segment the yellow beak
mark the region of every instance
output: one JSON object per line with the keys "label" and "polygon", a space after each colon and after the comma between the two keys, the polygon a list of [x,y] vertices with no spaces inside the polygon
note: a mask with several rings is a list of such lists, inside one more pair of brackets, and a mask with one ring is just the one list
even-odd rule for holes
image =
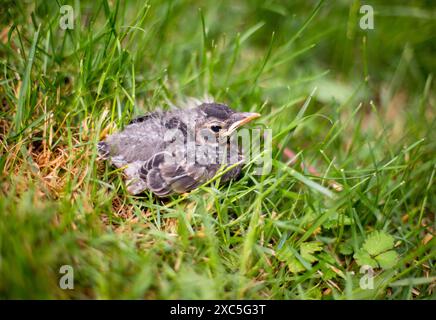
{"label": "yellow beak", "polygon": [[236,130],[242,126],[255,119],[259,118],[262,115],[258,113],[248,112],[243,112],[245,113],[240,113],[241,120],[239,120],[233,123],[229,128],[226,135],[230,135]]}

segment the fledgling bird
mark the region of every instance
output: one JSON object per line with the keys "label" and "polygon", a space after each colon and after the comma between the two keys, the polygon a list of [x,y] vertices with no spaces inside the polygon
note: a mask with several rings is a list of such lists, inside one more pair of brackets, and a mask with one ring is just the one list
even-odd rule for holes
{"label": "fledgling bird", "polygon": [[161,198],[176,193],[184,193],[194,189],[214,177],[223,165],[233,167],[221,176],[221,183],[234,179],[240,175],[243,158],[242,150],[239,146],[236,151],[236,156],[232,156],[231,143],[234,132],[243,125],[261,116],[257,113],[245,112],[237,112],[223,104],[213,102],[211,103],[202,103],[191,108],[152,112],[133,120],[120,132],[108,136],[105,140],[98,143],[98,152],[103,159],[109,159],[112,164],[118,168],[122,168],[127,178],[127,192],[136,195],[148,189]]}

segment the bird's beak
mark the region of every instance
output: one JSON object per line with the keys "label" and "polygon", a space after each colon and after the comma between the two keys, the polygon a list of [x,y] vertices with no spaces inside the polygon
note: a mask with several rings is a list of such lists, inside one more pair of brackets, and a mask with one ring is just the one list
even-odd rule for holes
{"label": "bird's beak", "polygon": [[237,118],[235,122],[232,123],[228,130],[226,136],[230,135],[239,128],[244,125],[251,121],[260,117],[262,115],[258,114],[260,113],[248,112],[237,113]]}

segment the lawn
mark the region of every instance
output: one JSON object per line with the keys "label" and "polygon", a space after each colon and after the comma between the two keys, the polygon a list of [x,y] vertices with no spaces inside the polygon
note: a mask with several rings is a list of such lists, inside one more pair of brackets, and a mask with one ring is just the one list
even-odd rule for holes
{"label": "lawn", "polygon": [[[290,1],[156,1],[3,1],[0,12],[0,299],[76,299],[436,299],[435,237],[436,189],[435,55],[436,5],[428,1]],[[262,175],[254,175],[255,162],[247,162],[240,179],[220,186],[216,180],[184,195],[160,199],[147,192],[136,196],[128,195],[121,171],[97,159],[97,142],[108,134],[123,128],[133,117],[178,103],[189,97],[211,97],[237,110],[262,113],[256,126],[272,130],[272,170]],[[373,28],[365,28],[366,12],[360,12],[363,4],[370,5],[373,10]]]}

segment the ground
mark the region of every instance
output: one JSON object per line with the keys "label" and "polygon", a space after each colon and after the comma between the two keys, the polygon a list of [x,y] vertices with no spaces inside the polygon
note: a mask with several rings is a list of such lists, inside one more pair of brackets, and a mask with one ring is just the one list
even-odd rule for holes
{"label": "ground", "polygon": [[[1,8],[0,53],[0,154],[0,298],[49,298],[241,299],[435,299],[435,264],[436,161],[434,73],[435,67],[435,5],[427,1],[371,1],[374,25],[360,24],[370,18],[359,1],[292,1],[292,5],[277,1],[100,1],[83,2],[33,1],[4,3]],[[273,131],[272,170],[267,175],[253,175],[254,162],[245,165],[241,179],[219,187],[215,181],[188,194],[161,200],[148,193],[137,196],[128,195],[120,171],[97,159],[96,143],[107,134],[123,127],[134,117],[190,97],[202,98],[207,95],[240,111],[255,111],[263,114],[258,124]],[[61,288],[67,276],[73,276],[72,288]],[[61,266],[71,266],[72,274],[63,274]]]}

